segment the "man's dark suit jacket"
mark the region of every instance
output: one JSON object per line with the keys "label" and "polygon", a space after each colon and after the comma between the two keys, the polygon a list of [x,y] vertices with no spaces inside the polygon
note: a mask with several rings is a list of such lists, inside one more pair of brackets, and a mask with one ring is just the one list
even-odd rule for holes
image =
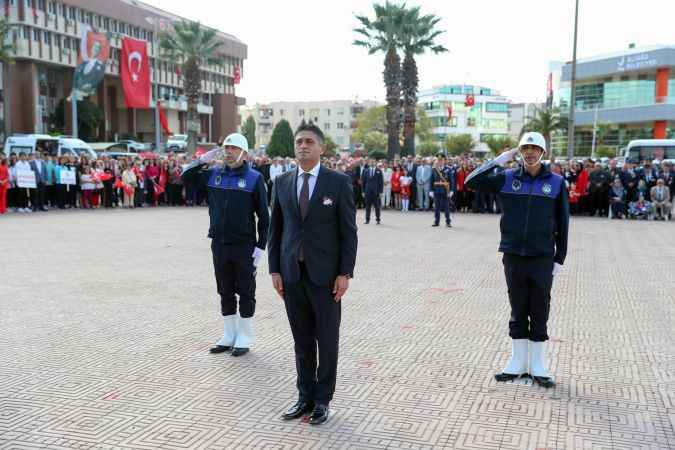
{"label": "man's dark suit jacket", "polygon": [[374,174],[371,178],[371,167],[366,167],[363,171],[362,180],[363,178],[363,186],[364,193],[376,196],[383,192],[384,184],[382,170],[375,168]]}
{"label": "man's dark suit jacket", "polygon": [[350,177],[321,166],[311,198],[306,218],[302,219],[298,202],[297,185],[297,169],[283,174],[276,178],[273,196],[269,239],[269,273],[280,273],[284,283],[294,283],[299,281],[301,275],[298,260],[298,250],[301,242],[303,246],[305,266],[312,283],[321,286],[332,286],[339,274],[353,276],[357,250],[357,229],[355,221],[355,206]]}

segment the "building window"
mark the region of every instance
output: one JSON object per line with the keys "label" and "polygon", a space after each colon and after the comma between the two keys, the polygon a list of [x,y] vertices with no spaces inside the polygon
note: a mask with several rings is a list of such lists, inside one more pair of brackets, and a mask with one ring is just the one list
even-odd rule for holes
{"label": "building window", "polygon": [[476,119],[471,117],[470,117],[468,118],[467,119],[467,127],[475,127],[476,125]]}
{"label": "building window", "polygon": [[279,115],[282,117],[283,117],[285,112],[284,109],[280,109],[279,111]]}
{"label": "building window", "polygon": [[100,28],[102,26],[101,17],[102,16],[98,15],[96,17],[96,26]]}
{"label": "building window", "polygon": [[38,29],[33,29],[33,37],[34,41],[39,42],[41,37],[40,30]]}
{"label": "building window", "polygon": [[30,31],[29,27],[25,26],[23,28],[23,38],[25,39],[29,39],[30,37]]}
{"label": "building window", "polygon": [[50,1],[48,4],[48,12],[51,14],[56,14],[56,5],[54,1]]}
{"label": "building window", "polygon": [[112,30],[113,32],[117,32],[118,30],[118,22],[116,20],[112,20]]}
{"label": "building window", "polygon": [[488,103],[490,102],[486,103],[486,112],[497,113],[504,113],[508,112],[508,104],[504,103]]}
{"label": "building window", "polygon": [[103,21],[103,27],[104,29],[109,31],[110,29],[110,19],[106,17]]}
{"label": "building window", "polygon": [[326,109],[326,115],[329,116],[331,115],[331,111],[330,109]]}
{"label": "building window", "polygon": [[85,12],[82,10],[78,10],[79,14],[78,13],[79,19],[79,21],[83,23],[85,22]]}
{"label": "building window", "polygon": [[325,131],[330,130],[330,123],[324,123],[324,125],[323,130]]}
{"label": "building window", "polygon": [[337,110],[337,115],[340,116],[344,115],[344,109],[341,108]]}
{"label": "building window", "polygon": [[76,9],[72,7],[69,7],[69,16],[72,21],[76,20]]}
{"label": "building window", "polygon": [[300,109],[298,110],[298,114],[300,117],[304,117],[305,113],[305,110],[304,109]]}
{"label": "building window", "polygon": [[344,123],[342,122],[338,122],[337,125],[337,129],[344,129]]}
{"label": "building window", "polygon": [[43,36],[44,36],[44,40],[45,44],[51,44],[51,35],[49,31],[44,31]]}
{"label": "building window", "polygon": [[38,0],[38,9],[45,12],[46,8],[45,0]]}

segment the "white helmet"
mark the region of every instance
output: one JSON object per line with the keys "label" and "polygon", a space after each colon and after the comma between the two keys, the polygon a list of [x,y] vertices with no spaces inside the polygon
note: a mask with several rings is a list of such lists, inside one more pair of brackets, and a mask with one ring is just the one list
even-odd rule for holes
{"label": "white helmet", "polygon": [[237,133],[232,133],[226,137],[223,143],[223,147],[228,146],[232,146],[237,147],[244,151],[244,152],[248,152],[248,143],[246,137],[241,134]]}
{"label": "white helmet", "polygon": [[528,132],[524,133],[520,140],[519,144],[519,148],[525,145],[532,145],[540,147],[545,154],[547,150],[546,147],[546,142],[542,134],[538,132]]}

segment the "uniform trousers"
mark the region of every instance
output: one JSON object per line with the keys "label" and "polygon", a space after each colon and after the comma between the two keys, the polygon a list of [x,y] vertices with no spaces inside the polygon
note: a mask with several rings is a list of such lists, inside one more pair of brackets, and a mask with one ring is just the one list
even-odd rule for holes
{"label": "uniform trousers", "polygon": [[237,294],[239,298],[239,313],[242,318],[248,318],[253,317],[255,310],[256,269],[254,265],[252,256],[254,249],[254,244],[245,243],[235,244],[223,244],[214,239],[211,245],[217,290],[221,298],[221,315],[226,316],[237,314]]}
{"label": "uniform trousers", "polygon": [[446,224],[450,224],[451,222],[449,211],[449,201],[448,196],[443,194],[439,194],[435,192],[434,195],[434,223],[439,225],[440,219],[440,215],[441,209],[444,213],[444,215],[446,222]]}
{"label": "uniform trousers", "polygon": [[522,256],[505,253],[502,258],[511,308],[511,316],[509,322],[509,334],[512,339],[528,339],[536,342],[548,340],[547,325],[550,308],[550,295],[553,278],[553,262],[552,257],[542,257]]}
{"label": "uniform trousers", "polygon": [[377,192],[366,192],[365,197],[365,214],[366,222],[370,222],[371,210],[374,205],[375,211],[376,219],[379,223],[381,214],[381,208],[380,197]]}

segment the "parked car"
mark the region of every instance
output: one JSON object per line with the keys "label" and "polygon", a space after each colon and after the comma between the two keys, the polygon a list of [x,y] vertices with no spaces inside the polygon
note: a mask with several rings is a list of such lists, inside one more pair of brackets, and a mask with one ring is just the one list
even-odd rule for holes
{"label": "parked car", "polygon": [[188,138],[187,134],[174,134],[168,138],[166,145],[166,151],[187,151],[187,142]]}
{"label": "parked car", "polygon": [[115,152],[134,153],[138,153],[142,152],[146,150],[145,144],[134,141],[127,140],[123,140],[115,143],[107,147],[104,151],[107,152]]}

